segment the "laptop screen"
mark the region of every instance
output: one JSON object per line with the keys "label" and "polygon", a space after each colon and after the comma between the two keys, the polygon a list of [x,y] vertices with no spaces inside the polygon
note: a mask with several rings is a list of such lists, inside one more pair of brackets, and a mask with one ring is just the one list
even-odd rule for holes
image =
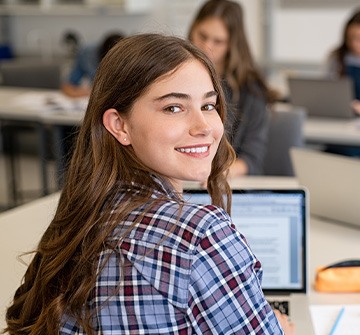
{"label": "laptop screen", "polygon": [[[275,293],[306,292],[306,193],[303,189],[287,190],[257,190],[233,190],[232,209],[232,220],[239,232],[244,235],[256,257],[260,260],[264,271],[262,285],[265,293]],[[194,203],[206,204],[210,203],[210,198],[205,190],[187,190],[185,198]]]}
{"label": "laptop screen", "polygon": [[290,95],[290,101],[292,105],[301,106],[307,110],[308,116],[313,117],[338,118],[350,119],[355,117],[349,103],[353,100],[353,87],[352,80],[348,77],[344,77],[340,79],[326,78],[293,77],[292,77],[291,76],[288,80]]}

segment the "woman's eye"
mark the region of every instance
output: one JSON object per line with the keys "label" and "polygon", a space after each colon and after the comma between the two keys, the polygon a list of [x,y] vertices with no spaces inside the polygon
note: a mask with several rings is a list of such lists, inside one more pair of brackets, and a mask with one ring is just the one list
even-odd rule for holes
{"label": "woman's eye", "polygon": [[172,113],[177,113],[181,111],[181,108],[178,106],[167,106],[169,107],[165,107],[164,110],[164,111]]}
{"label": "woman's eye", "polygon": [[211,111],[216,109],[216,105],[214,104],[207,104],[203,106],[202,109],[207,111]]}

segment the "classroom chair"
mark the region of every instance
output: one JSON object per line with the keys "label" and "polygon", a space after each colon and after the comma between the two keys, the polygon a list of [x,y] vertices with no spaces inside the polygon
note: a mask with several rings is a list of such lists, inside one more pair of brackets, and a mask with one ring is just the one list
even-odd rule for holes
{"label": "classroom chair", "polygon": [[272,111],[269,132],[268,136],[267,151],[264,162],[264,175],[281,176],[294,176],[294,172],[290,156],[289,149],[292,147],[303,147],[305,143],[303,133],[303,126],[306,115],[305,109],[299,107],[295,107],[292,109],[287,111],[277,110]]}

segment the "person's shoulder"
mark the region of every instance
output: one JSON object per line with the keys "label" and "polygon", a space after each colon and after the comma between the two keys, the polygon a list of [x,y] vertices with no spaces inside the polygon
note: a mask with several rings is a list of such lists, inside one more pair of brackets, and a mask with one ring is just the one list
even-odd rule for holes
{"label": "person's shoulder", "polygon": [[182,216],[188,218],[189,218],[189,223],[194,224],[198,227],[199,230],[206,230],[209,226],[223,221],[227,222],[231,220],[227,212],[222,208],[218,206],[212,205],[207,205],[190,203],[186,202],[183,207],[184,212]]}
{"label": "person's shoulder", "polygon": [[[181,232],[185,238],[182,242],[185,247],[195,247],[207,233],[211,229],[221,229],[220,227],[224,225],[230,227],[232,222],[230,216],[223,208],[212,205],[197,204],[189,202],[184,202],[179,208],[179,216],[178,225]],[[169,206],[178,206],[173,204],[169,204]]]}
{"label": "person's shoulder", "polygon": [[164,200],[156,203],[151,209],[142,215],[139,223],[130,233],[129,238],[134,240],[141,241],[155,245],[160,243],[169,247],[181,250],[184,252],[190,252],[196,248],[209,229],[220,229],[219,227],[223,225],[231,227],[231,219],[225,210],[217,206],[196,204],[188,202],[176,201],[166,201]]}

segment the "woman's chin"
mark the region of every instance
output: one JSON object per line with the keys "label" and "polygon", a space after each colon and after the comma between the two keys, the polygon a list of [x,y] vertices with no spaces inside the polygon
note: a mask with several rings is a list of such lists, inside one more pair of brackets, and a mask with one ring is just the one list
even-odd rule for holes
{"label": "woman's chin", "polygon": [[208,179],[208,178],[210,174],[211,170],[207,170],[205,171],[197,171],[195,175],[194,173],[194,181],[198,181],[201,182]]}

